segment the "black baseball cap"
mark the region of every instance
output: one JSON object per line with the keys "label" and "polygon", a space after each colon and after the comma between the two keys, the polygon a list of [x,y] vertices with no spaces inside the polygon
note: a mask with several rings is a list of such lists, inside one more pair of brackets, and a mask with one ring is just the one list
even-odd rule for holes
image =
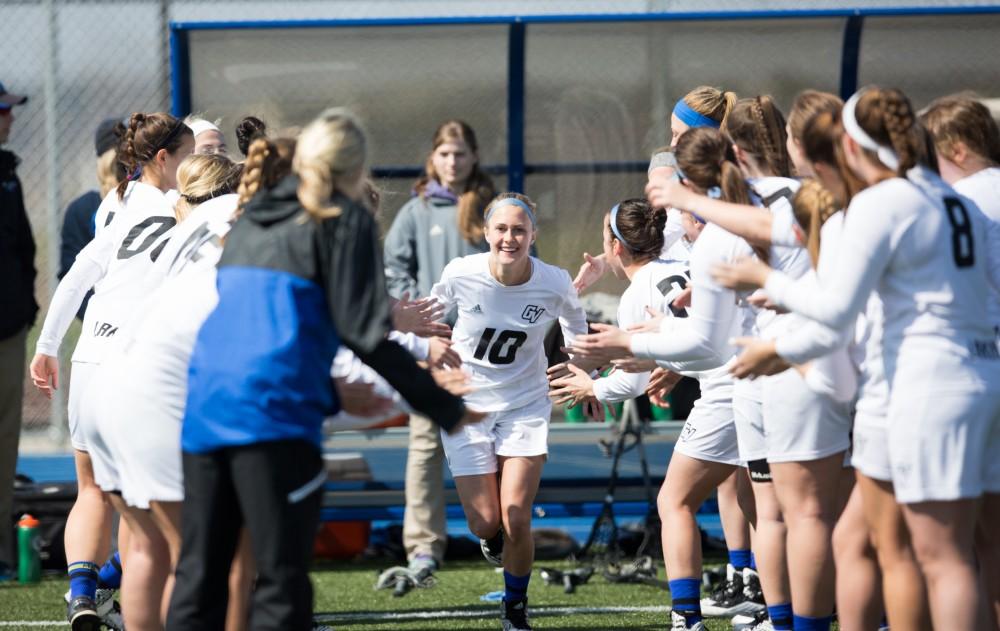
{"label": "black baseball cap", "polygon": [[8,92],[2,83],[0,83],[0,109],[9,109],[16,105],[21,105],[28,101],[28,96],[13,94]]}

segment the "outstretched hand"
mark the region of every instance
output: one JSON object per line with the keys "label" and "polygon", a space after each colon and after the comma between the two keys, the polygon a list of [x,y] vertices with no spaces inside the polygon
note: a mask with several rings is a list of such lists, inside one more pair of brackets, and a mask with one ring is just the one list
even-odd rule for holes
{"label": "outstretched hand", "polygon": [[594,381],[587,373],[571,363],[565,365],[569,374],[550,382],[551,389],[549,396],[555,404],[560,405],[567,404],[576,405],[593,396],[593,385]]}
{"label": "outstretched hand", "polygon": [[745,257],[728,264],[720,263],[713,266],[711,273],[716,282],[725,287],[737,291],[752,291],[764,286],[771,271],[769,266],[755,258]]}
{"label": "outstretched hand", "polygon": [[376,417],[387,413],[393,405],[392,399],[375,394],[373,384],[362,382],[348,382],[345,378],[334,378],[335,385],[339,396],[342,411],[361,417]]}
{"label": "outstretched hand", "polygon": [[645,188],[646,196],[653,208],[675,208],[690,211],[696,207],[699,196],[681,183],[675,176],[664,173],[652,176]]}
{"label": "outstretched hand", "polygon": [[732,340],[733,344],[744,349],[736,358],[730,368],[730,373],[737,378],[753,378],[759,376],[775,375],[788,369],[792,366],[778,355],[775,344],[773,340],[761,340],[756,338],[742,337]]}
{"label": "outstretched hand", "polygon": [[616,359],[632,357],[631,346],[631,334],[611,325],[600,323],[596,323],[591,326],[598,332],[585,335],[577,336],[569,349],[574,356],[579,356],[587,360],[592,360],[604,364]]}
{"label": "outstretched hand", "polygon": [[413,333],[421,337],[430,337],[435,336],[450,337],[451,331],[449,326],[439,321],[445,312],[445,306],[432,297],[426,297],[413,301],[409,300],[410,292],[405,292],[392,308],[393,327],[397,330],[406,333]]}
{"label": "outstretched hand", "polygon": [[584,260],[573,282],[573,284],[578,293],[581,293],[599,280],[606,273],[607,264],[602,256],[595,257],[586,252],[583,254]]}

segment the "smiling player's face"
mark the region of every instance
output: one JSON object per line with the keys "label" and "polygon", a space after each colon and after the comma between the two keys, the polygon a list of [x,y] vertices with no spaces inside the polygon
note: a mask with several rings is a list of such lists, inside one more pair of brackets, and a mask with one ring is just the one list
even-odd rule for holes
{"label": "smiling player's face", "polygon": [[529,257],[530,247],[535,238],[535,231],[530,218],[524,210],[518,206],[507,204],[495,209],[491,215],[488,223],[485,228],[485,237],[490,246],[491,254],[500,264],[509,265]]}

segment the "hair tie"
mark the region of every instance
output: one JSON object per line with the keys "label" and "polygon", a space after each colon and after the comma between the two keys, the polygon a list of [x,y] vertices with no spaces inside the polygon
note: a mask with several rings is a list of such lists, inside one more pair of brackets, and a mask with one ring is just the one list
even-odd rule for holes
{"label": "hair tie", "polygon": [[485,222],[488,223],[493,213],[500,207],[508,205],[518,206],[524,210],[528,216],[534,228],[536,225],[536,221],[535,216],[529,205],[523,201],[519,199],[511,197],[512,198],[504,198],[494,203],[485,216]]}
{"label": "hair tie", "polygon": [[842,120],[845,132],[862,147],[874,152],[881,163],[893,171],[897,171],[899,167],[899,156],[892,148],[880,144],[869,135],[858,123],[855,114],[857,104],[863,94],[867,90],[863,89],[855,93],[845,104],[842,110]]}
{"label": "hair tie", "polygon": [[128,181],[133,181],[137,180],[141,177],[142,171],[141,164],[136,166],[136,168],[129,174]]}
{"label": "hair tie", "polygon": [[721,199],[722,195],[722,191],[721,187],[717,186],[711,186],[706,192],[707,196],[712,199]]}
{"label": "hair tie", "polygon": [[690,128],[707,127],[718,129],[721,125],[719,122],[696,111],[688,105],[683,98],[678,100],[673,110],[673,114]]}
{"label": "hair tie", "polygon": [[620,204],[616,204],[611,210],[610,219],[610,227],[614,235],[628,250],[632,251],[633,249],[623,237],[617,225],[617,218],[620,208]]}

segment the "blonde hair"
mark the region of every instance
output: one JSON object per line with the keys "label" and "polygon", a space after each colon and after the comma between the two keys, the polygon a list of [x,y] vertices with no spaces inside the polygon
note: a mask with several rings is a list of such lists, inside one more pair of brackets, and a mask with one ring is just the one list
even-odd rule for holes
{"label": "blonde hair", "polygon": [[739,97],[733,92],[721,90],[710,86],[699,86],[692,90],[683,97],[683,101],[696,112],[712,119],[724,126]]}
{"label": "blonde hair", "polygon": [[820,239],[822,225],[840,209],[833,194],[816,179],[809,178],[804,180],[793,198],[792,204],[794,216],[798,225],[802,228],[806,238],[805,246],[810,256],[814,268],[816,267],[821,246]]}
{"label": "blonde hair", "polygon": [[[531,210],[531,214],[533,219],[532,224],[532,229],[537,230],[537,206],[529,197],[520,193],[512,192],[504,192],[495,196],[488,205],[484,212],[484,223],[494,208],[504,205],[503,202],[510,199],[516,199],[526,204]],[[488,221],[484,225],[488,227]]]}
{"label": "blonde hair", "polygon": [[333,195],[344,188],[344,184],[353,184],[363,173],[367,158],[367,137],[358,119],[345,108],[333,108],[325,111],[304,129],[298,139],[292,169],[299,176],[298,198],[304,209],[317,220],[338,216],[342,209],[332,203]]}
{"label": "blonde hair", "polygon": [[99,184],[100,195],[102,199],[124,179],[125,175],[124,170],[118,162],[116,149],[112,148],[99,155],[97,163],[97,177]]}
{"label": "blonde hair", "polygon": [[238,205],[241,211],[245,206],[260,190],[273,188],[279,181],[291,172],[293,158],[295,151],[296,143],[295,139],[285,138],[270,139],[265,137],[259,137],[251,142],[247,150],[247,156],[238,189],[239,198]]}
{"label": "blonde hair", "polygon": [[183,220],[199,205],[210,199],[233,192],[242,169],[226,156],[221,154],[193,154],[183,160],[178,168],[177,175],[178,189],[181,195],[175,206],[175,214],[179,222]]}

